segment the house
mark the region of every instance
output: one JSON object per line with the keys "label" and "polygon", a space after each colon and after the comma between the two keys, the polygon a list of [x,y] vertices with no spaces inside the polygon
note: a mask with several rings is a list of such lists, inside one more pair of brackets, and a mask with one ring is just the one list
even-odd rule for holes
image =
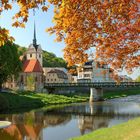
{"label": "house", "polygon": [[107,66],[109,65],[102,65],[98,62],[91,60],[87,62],[82,66],[77,68],[78,75],[77,80],[79,82],[112,82],[114,81],[112,77],[113,77],[113,71],[112,69]]}
{"label": "house", "polygon": [[[52,84],[51,80],[52,78],[52,82],[53,81],[60,83],[60,80],[62,84],[62,81],[66,82],[70,82],[71,83],[72,82],[72,78],[73,78],[71,74],[69,73],[68,72],[66,68],[60,67],[43,67],[43,68],[45,79],[49,79],[50,80],[45,80],[46,83],[50,83],[51,82]],[[62,74],[66,76],[63,77],[67,77],[67,80],[57,79],[58,80],[54,81],[56,80],[53,80],[54,79],[54,75],[53,77],[54,74],[52,74],[48,74],[49,71],[49,73],[53,71],[53,73],[54,73],[54,70],[57,74],[58,71],[61,71]]]}
{"label": "house", "polygon": [[49,70],[50,71],[45,72],[45,83],[67,83],[68,81],[68,75],[63,71],[59,69],[53,68]]}

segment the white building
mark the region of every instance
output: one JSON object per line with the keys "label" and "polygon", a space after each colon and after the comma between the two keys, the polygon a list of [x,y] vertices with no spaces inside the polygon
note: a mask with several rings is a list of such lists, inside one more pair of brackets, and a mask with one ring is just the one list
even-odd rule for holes
{"label": "white building", "polygon": [[109,65],[100,65],[100,63],[98,62],[96,62],[92,60],[87,62],[81,67],[79,67],[77,68],[78,74],[78,78],[77,76],[78,82],[112,82],[114,81],[112,77],[113,74],[112,73],[113,71],[107,66]]}

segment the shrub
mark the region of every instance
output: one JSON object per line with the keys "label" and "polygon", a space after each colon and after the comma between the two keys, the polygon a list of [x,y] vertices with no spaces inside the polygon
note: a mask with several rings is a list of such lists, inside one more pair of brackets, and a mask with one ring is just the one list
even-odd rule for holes
{"label": "shrub", "polygon": [[0,110],[4,110],[9,108],[9,102],[8,101],[4,96],[0,95]]}

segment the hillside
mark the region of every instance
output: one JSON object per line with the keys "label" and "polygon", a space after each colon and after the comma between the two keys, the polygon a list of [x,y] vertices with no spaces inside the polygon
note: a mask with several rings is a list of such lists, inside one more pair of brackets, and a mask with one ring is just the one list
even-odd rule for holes
{"label": "hillside", "polygon": [[[43,49],[43,67],[65,67],[66,68],[67,67],[66,63],[63,58],[57,57],[54,53],[45,51]],[[14,44],[16,45],[18,49],[19,55],[23,55],[23,54],[27,49],[27,48],[19,46],[20,45]]]}

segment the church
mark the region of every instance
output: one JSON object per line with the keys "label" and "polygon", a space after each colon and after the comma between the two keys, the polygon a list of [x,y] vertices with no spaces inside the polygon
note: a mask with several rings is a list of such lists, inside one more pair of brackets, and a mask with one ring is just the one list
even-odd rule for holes
{"label": "church", "polygon": [[42,45],[37,44],[36,33],[36,27],[34,22],[34,28],[33,41],[28,47],[26,52],[21,56],[20,55],[20,59],[22,62],[22,70],[19,74],[18,79],[15,79],[14,75],[11,79],[6,80],[8,81],[2,86],[9,89],[18,90],[28,90],[33,91],[40,92],[44,91],[44,83],[66,83],[70,81],[71,77],[67,72],[68,71],[64,68],[60,67],[43,67],[43,52],[41,46]]}
{"label": "church", "polygon": [[22,57],[23,66],[22,67],[22,72],[20,73],[19,80],[19,89],[23,90],[25,89],[30,90],[41,91],[43,88],[43,71],[42,64],[43,66],[42,61],[42,51],[41,46],[37,44],[36,34],[36,30],[35,25],[34,23],[34,32],[33,43],[29,45],[28,49],[27,50],[23,56]]}
{"label": "church", "polygon": [[35,22],[34,25],[34,32],[33,41],[29,46],[27,49],[27,50],[20,58],[20,59],[22,62],[22,70],[19,75],[18,79],[12,78],[7,81],[4,86],[7,88],[11,89],[22,90],[27,90],[42,91],[43,87],[44,78],[43,74],[42,61],[42,52],[41,45],[38,45],[37,42],[36,35],[36,31]]}

